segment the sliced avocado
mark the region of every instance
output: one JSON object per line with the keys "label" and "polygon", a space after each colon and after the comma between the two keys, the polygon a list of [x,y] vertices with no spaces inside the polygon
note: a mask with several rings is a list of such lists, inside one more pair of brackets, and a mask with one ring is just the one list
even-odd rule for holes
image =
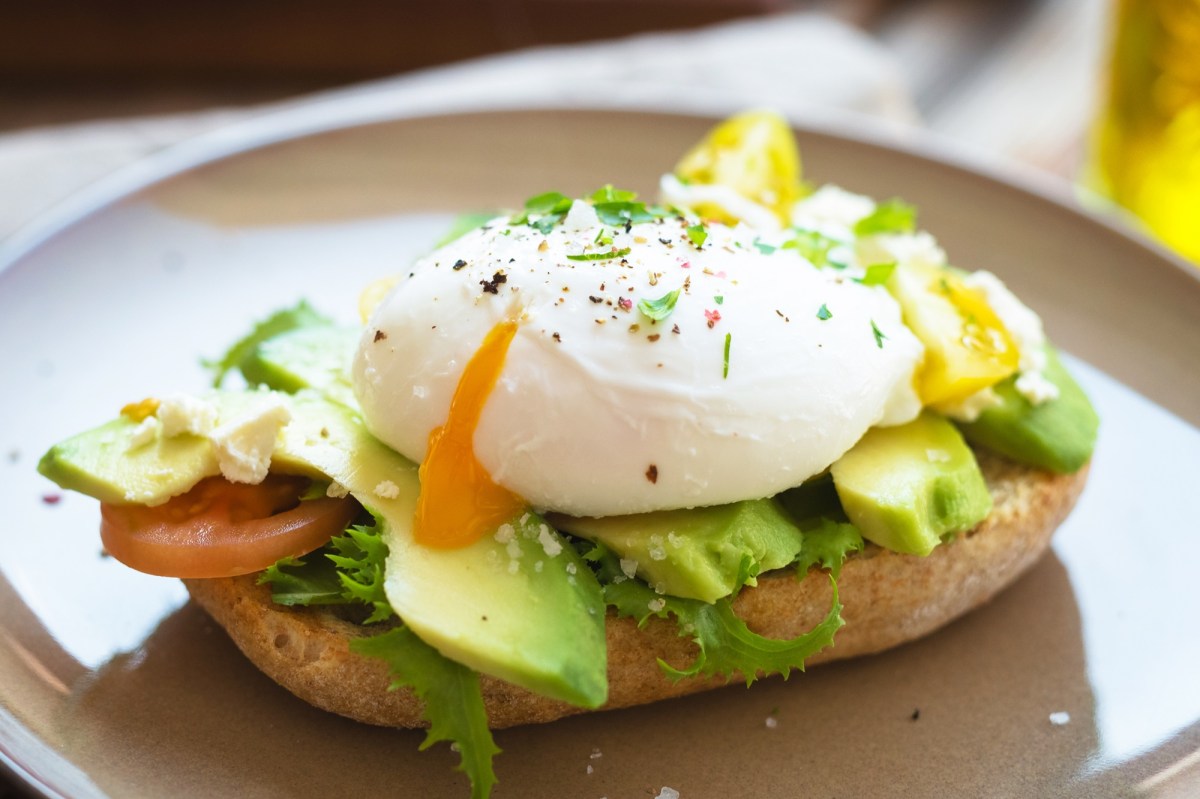
{"label": "sliced avocado", "polygon": [[993,387],[1002,402],[985,410],[975,422],[958,424],[967,440],[1024,464],[1060,473],[1076,472],[1089,460],[1094,449],[1099,423],[1098,417],[1087,396],[1062,364],[1056,352],[1047,346],[1048,364],[1043,376],[1059,389],[1059,398],[1034,406],[1016,390],[1014,377]]}
{"label": "sliced avocado", "polygon": [[39,462],[37,471],[62,487],[94,497],[105,503],[157,505],[190,489],[199,479],[218,473],[217,460],[210,442],[199,436],[182,435],[167,439],[158,439],[136,448],[132,444],[139,424],[123,416],[99,427],[77,435],[52,447]]}
{"label": "sliced avocado", "polygon": [[627,561],[636,561],[636,573],[648,583],[667,594],[711,602],[732,593],[744,584],[754,584],[754,575],[791,564],[801,550],[803,537],[800,530],[772,499],[760,499],[710,507],[600,518],[554,517],[555,525],[568,532],[601,543]]}
{"label": "sliced avocado", "polygon": [[358,407],[348,369],[362,332],[362,328],[327,325],[315,325],[286,332],[263,341],[240,364],[241,373],[250,384],[262,384],[274,389],[292,393],[305,388],[315,389],[335,401],[354,409]]}
{"label": "sliced avocado", "polygon": [[[312,392],[291,396],[261,392],[222,392],[210,396],[221,418],[231,417],[266,399],[284,401],[293,418],[279,434],[271,469],[337,481],[382,521],[389,552],[385,589],[393,609],[418,636],[453,660],[544,695],[591,708],[602,705],[607,696],[604,600],[593,573],[561,538],[533,514],[515,521],[512,535],[489,536],[465,548],[449,550],[426,548],[413,541],[412,522],[419,486],[416,466],[368,434],[355,411]],[[42,472],[66,487],[83,491],[106,501],[125,502],[128,495],[149,491],[162,501],[219,472],[207,439],[185,435],[130,449],[135,423],[120,419],[53,448],[42,461]]]}
{"label": "sliced avocado", "polygon": [[988,515],[992,506],[991,497],[973,454],[951,422],[931,412],[924,412],[914,421],[901,426],[873,428],[831,467],[834,484],[847,516],[865,538],[881,546],[902,553],[926,555],[948,534],[968,530]]}

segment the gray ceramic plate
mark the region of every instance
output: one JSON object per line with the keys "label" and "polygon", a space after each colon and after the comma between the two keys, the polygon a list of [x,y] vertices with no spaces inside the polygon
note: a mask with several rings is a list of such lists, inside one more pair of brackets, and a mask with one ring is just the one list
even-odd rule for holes
{"label": "gray ceramic plate", "polygon": [[[353,318],[357,289],[372,278],[401,268],[435,240],[454,211],[511,205],[548,187],[579,193],[607,181],[651,192],[656,178],[711,121],[645,114],[535,111],[352,124],[333,115],[315,132],[296,114],[140,167],[125,181],[139,185],[26,238],[0,266],[0,492],[6,512],[0,540],[0,759],[25,782],[48,795],[146,797],[466,796],[467,786],[444,747],[419,755],[420,733],[369,728],[311,709],[257,673],[172,581],[141,576],[99,556],[96,503],[57,492],[34,472],[37,458],[55,439],[113,416],[122,404],[150,393],[202,388],[201,356],[217,354],[255,318],[304,296],[338,317]],[[1200,470],[1200,280],[1196,271],[1058,201],[913,150],[803,129],[800,134],[809,177],[879,196],[905,195],[960,265],[993,270],[1043,314],[1051,336],[1070,354],[1105,421],[1089,488],[1046,559],[995,602],[929,638],[879,656],[816,669],[807,674],[640,708],[501,732],[496,797],[649,797],[669,785],[686,798],[735,796],[1184,796],[1200,792],[1200,596],[1197,503]]]}

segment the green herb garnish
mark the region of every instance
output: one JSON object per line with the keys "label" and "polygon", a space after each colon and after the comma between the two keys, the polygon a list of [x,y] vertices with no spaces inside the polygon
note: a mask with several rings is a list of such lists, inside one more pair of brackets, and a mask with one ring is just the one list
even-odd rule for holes
{"label": "green herb garnish", "polygon": [[661,321],[667,318],[673,312],[680,293],[680,289],[676,289],[655,300],[641,299],[638,303],[638,310],[645,316],[654,321]]}
{"label": "green herb garnish", "polygon": [[881,350],[883,347],[883,340],[888,337],[880,331],[875,322],[871,319],[871,325],[873,333],[877,345]]}
{"label": "green herb garnish", "polygon": [[707,231],[702,222],[691,226],[686,229],[686,235],[691,242],[697,249],[701,248],[707,239],[708,235]]}
{"label": "green herb garnish", "polygon": [[915,230],[916,220],[916,207],[896,198],[892,198],[877,205],[872,212],[855,223],[854,232],[856,236],[864,236],[883,233],[910,233]]}
{"label": "green herb garnish", "polygon": [[888,262],[884,263],[873,264],[867,267],[865,275],[861,278],[855,278],[855,281],[865,286],[881,285],[887,282],[897,266],[896,262]]}
{"label": "green herb garnish", "polygon": [[775,246],[761,241],[760,239],[756,238],[753,243],[753,246],[758,249],[761,253],[769,255],[775,252],[778,248]]}
{"label": "green herb garnish", "polygon": [[825,304],[822,304],[819,309],[816,315],[819,320],[824,321],[832,318],[832,315]]}
{"label": "green herb garnish", "polygon": [[565,256],[572,261],[592,261],[609,260],[626,256],[631,252],[630,248],[613,249],[607,252],[569,254]]}
{"label": "green herb garnish", "polygon": [[731,343],[731,333],[727,333],[725,337],[724,346],[723,378],[723,379],[727,379],[729,371],[729,363]]}
{"label": "green herb garnish", "polygon": [[713,299],[717,305],[722,305],[724,301],[724,296],[720,295],[716,295]]}

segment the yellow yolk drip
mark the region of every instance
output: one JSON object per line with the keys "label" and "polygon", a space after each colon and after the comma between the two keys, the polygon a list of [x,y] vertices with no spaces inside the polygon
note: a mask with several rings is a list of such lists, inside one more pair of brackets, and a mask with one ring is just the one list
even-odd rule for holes
{"label": "yellow yolk drip", "polygon": [[414,537],[417,542],[435,548],[457,548],[469,545],[515,517],[527,506],[524,500],[495,483],[476,457],[473,447],[473,438],[484,407],[502,370],[508,349],[517,329],[517,323],[511,320],[500,323],[490,331],[465,368],[454,393],[446,423],[431,432],[427,456],[419,469],[420,489],[414,523]]}

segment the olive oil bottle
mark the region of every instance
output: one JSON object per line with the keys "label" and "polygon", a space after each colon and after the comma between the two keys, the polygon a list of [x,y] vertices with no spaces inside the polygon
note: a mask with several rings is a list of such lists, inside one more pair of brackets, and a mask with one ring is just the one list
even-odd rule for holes
{"label": "olive oil bottle", "polygon": [[1168,246],[1200,265],[1200,0],[1115,0],[1115,29],[1106,95],[1094,129],[1088,180],[1092,188],[1134,213]]}

